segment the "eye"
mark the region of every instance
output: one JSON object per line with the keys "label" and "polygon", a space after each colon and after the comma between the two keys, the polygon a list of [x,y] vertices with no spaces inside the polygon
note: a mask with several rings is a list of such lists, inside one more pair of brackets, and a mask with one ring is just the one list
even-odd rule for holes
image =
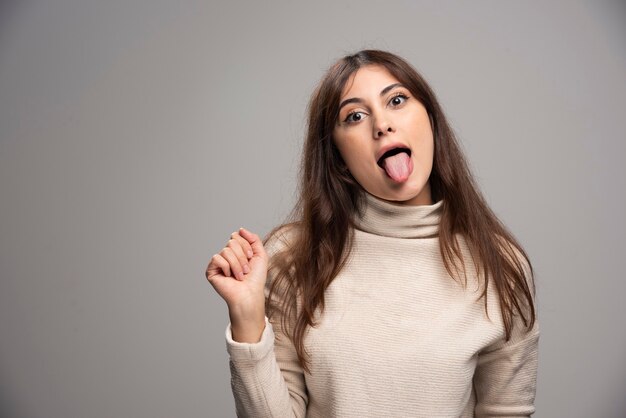
{"label": "eye", "polygon": [[395,95],[390,99],[390,103],[392,103],[396,106],[398,106],[404,103],[409,97],[402,93],[399,93]]}
{"label": "eye", "polygon": [[363,116],[362,117],[363,112],[357,111],[353,111],[348,114],[345,119],[344,122],[349,124],[357,122],[361,120],[362,120]]}

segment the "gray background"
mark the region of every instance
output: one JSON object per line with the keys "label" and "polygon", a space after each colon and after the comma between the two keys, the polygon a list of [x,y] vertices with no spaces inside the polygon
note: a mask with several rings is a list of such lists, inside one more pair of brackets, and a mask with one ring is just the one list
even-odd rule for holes
{"label": "gray background", "polygon": [[541,329],[536,417],[626,417],[626,342],[623,263],[626,235],[624,216],[626,73],[626,6],[618,1],[439,2],[435,1],[258,2],[53,0],[0,2],[0,416],[7,417],[228,417],[235,415],[224,335],[228,319],[226,305],[203,276],[210,257],[224,246],[230,233],[242,225],[261,235],[280,222],[293,204],[307,98],[329,64],[346,53],[369,47],[387,49],[408,59],[431,83],[460,139],[490,205],[526,247],[537,272]]}

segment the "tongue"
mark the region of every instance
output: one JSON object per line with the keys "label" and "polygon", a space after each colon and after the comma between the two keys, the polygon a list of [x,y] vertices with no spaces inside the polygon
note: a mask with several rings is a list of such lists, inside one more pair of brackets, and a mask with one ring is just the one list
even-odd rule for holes
{"label": "tongue", "polygon": [[409,176],[413,168],[412,162],[409,156],[406,152],[401,152],[393,156],[388,157],[381,163],[386,172],[388,176],[392,178],[395,182],[402,182],[406,180]]}

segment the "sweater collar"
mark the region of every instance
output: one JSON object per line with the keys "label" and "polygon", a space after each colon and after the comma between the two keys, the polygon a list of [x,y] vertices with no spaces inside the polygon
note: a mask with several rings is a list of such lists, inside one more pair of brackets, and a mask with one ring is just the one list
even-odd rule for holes
{"label": "sweater collar", "polygon": [[399,238],[428,238],[437,236],[443,207],[443,199],[430,205],[422,205],[416,206],[391,203],[365,192],[363,208],[361,215],[357,213],[354,220],[356,229],[378,235]]}

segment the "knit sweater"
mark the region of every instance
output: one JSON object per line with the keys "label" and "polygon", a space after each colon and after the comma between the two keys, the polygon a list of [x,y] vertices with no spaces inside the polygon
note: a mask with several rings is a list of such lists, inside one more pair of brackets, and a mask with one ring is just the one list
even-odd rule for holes
{"label": "knit sweater", "polygon": [[[362,217],[357,216],[353,248],[345,266],[325,291],[325,312],[317,311],[319,326],[307,330],[304,342],[311,361],[311,373],[305,373],[299,364],[293,344],[281,330],[280,319],[265,317],[265,327],[259,343],[246,343],[233,341],[230,322],[226,328],[226,343],[237,416],[260,418],[312,417],[316,418],[345,417],[527,417],[536,411],[534,405],[538,359],[539,322],[529,331],[525,330],[519,314],[513,317],[514,325],[511,339],[507,342],[497,292],[492,282],[487,288],[488,316],[485,312],[484,299],[479,298],[482,291],[465,239],[459,236],[467,273],[467,287],[463,288],[464,275],[460,272],[460,281],[455,281],[446,270],[439,249],[438,229],[442,211],[443,200],[430,205],[408,206],[387,202],[366,192],[366,206]],[[286,241],[276,240],[266,248],[271,255]],[[532,283],[527,263],[520,258],[525,269],[527,282]],[[274,275],[268,272],[266,295]]]}

